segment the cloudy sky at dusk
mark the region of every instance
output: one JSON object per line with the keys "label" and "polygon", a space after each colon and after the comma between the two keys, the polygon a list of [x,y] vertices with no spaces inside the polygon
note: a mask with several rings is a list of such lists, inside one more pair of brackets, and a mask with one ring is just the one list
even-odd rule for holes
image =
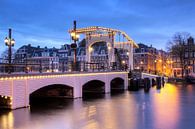
{"label": "cloudy sky at dusk", "polygon": [[11,27],[13,30],[13,36],[16,41],[15,49],[22,45],[30,43],[35,46],[39,45],[43,47],[46,46],[53,47],[51,46],[60,47],[62,44],[70,42],[69,36],[67,30],[71,28],[73,19],[78,21],[78,27],[97,26],[101,26],[113,28],[125,31],[128,35],[138,43],[141,42],[149,45],[151,44],[160,49],[165,49],[167,41],[170,39],[175,32],[189,32],[193,36],[195,36],[195,1],[191,0],[125,0],[121,1],[117,0],[72,0],[0,0],[0,52],[5,51],[4,39],[7,35],[8,28]]}

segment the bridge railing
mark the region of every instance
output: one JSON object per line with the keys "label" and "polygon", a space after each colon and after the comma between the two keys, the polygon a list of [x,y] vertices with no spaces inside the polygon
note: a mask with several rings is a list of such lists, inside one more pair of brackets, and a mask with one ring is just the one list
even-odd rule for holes
{"label": "bridge railing", "polygon": [[37,73],[57,73],[61,72],[61,73],[77,71],[78,72],[85,72],[102,71],[125,71],[128,69],[124,66],[125,67],[119,67],[116,65],[114,65],[108,66],[102,63],[83,62],[78,62],[77,61],[76,66],[72,63],[74,62],[68,62],[54,63],[48,64],[41,62],[36,64],[15,63],[11,64],[5,63],[0,63],[0,74],[14,74],[12,73],[19,74]]}

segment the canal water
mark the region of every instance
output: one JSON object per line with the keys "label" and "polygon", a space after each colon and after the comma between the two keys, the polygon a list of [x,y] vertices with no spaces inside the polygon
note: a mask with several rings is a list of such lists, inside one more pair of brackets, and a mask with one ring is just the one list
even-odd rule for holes
{"label": "canal water", "polygon": [[35,105],[30,108],[26,108],[10,111],[0,111],[0,129],[195,129],[195,85],[180,85],[166,84],[165,87],[158,90],[155,87],[150,90],[149,93],[145,93],[143,89],[137,92],[133,92],[125,91],[124,93],[112,95],[108,94],[97,99],[90,99],[84,100],[80,99],[72,100],[54,100],[46,101],[46,100],[38,105]]}

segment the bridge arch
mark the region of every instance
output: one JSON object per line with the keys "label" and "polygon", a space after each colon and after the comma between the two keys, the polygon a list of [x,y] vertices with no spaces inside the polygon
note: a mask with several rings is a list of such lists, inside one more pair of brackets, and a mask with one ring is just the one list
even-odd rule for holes
{"label": "bridge arch", "polygon": [[114,47],[114,43],[112,37],[104,36],[100,36],[102,37],[92,37],[89,39],[88,37],[86,41],[87,42],[86,45],[86,53],[87,57],[86,60],[87,62],[91,62],[91,57],[93,50],[93,46],[98,43],[105,43],[107,51],[107,55],[111,55],[107,57],[109,57],[108,60],[109,66],[111,61],[112,62],[114,61],[113,58],[114,54],[113,56],[114,52],[113,54],[114,50],[113,51]]}
{"label": "bridge arch", "polygon": [[82,86],[82,97],[85,98],[86,98],[86,96],[96,95],[100,95],[105,93],[105,89],[106,87],[105,82],[104,82],[100,80],[91,80],[87,82]]}
{"label": "bridge arch", "polygon": [[100,66],[102,66],[102,68],[108,68],[109,64],[109,59],[110,61],[111,56],[109,56],[110,52],[110,48],[109,50],[111,44],[109,44],[111,43],[106,41],[101,40],[94,42],[89,45],[87,49],[89,49],[89,62],[93,63],[97,63],[99,65],[97,66],[95,66],[95,68],[99,66],[100,69]]}
{"label": "bridge arch", "polygon": [[34,91],[29,94],[29,102],[30,100],[29,104],[31,105],[34,101],[33,100],[37,101],[38,99],[53,98],[74,98],[74,88],[70,86],[63,84],[49,84],[51,85],[44,86]]}
{"label": "bridge arch", "polygon": [[125,80],[123,78],[119,77],[114,77],[116,78],[113,78],[110,82],[111,93],[114,92],[124,91],[125,89]]}
{"label": "bridge arch", "polygon": [[108,40],[96,40],[92,42],[88,44],[87,43],[87,48],[88,48],[97,43],[99,43],[103,42],[107,44],[108,44],[112,43]]}

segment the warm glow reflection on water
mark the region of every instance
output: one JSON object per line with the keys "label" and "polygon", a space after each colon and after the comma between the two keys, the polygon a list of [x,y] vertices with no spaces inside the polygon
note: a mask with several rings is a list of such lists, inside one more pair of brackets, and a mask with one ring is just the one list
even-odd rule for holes
{"label": "warm glow reflection on water", "polygon": [[[0,129],[2,128],[5,129],[12,129],[13,127],[14,122],[13,124],[14,121],[13,112],[9,112],[8,114],[4,115],[3,114],[1,118],[0,116]],[[1,126],[2,126],[2,127],[1,128]]]}
{"label": "warm glow reflection on water", "polygon": [[195,127],[194,123],[195,119],[195,85],[177,85],[166,84],[166,86],[160,90],[156,90],[156,88],[152,88],[149,93],[145,93],[141,90],[137,92],[129,92],[127,91],[124,93],[112,96],[108,94],[103,98],[86,100],[78,99],[71,101],[63,100],[59,101],[52,101],[48,103],[44,103],[43,106],[21,109],[10,111],[0,111],[0,129],[185,129],[194,129]]}
{"label": "warm glow reflection on water", "polygon": [[164,127],[166,129],[175,129],[177,128],[180,116],[180,94],[178,89],[176,89],[174,85],[168,84],[167,84],[165,88],[163,88],[159,91],[156,92],[158,93],[153,94],[152,100],[153,110],[152,114],[154,115],[154,127],[156,128],[160,127]]}

